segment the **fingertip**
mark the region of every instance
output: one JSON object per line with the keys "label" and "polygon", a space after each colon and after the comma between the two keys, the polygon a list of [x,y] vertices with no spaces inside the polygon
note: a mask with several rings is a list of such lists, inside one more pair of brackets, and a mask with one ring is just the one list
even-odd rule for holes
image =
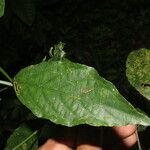
{"label": "fingertip", "polygon": [[47,143],[45,143],[37,150],[73,150],[71,148],[64,144],[57,141],[53,139],[49,139],[45,142]]}
{"label": "fingertip", "polygon": [[125,126],[117,126],[113,127],[114,132],[115,130],[116,135],[123,139],[124,138],[128,137],[133,134],[134,134],[137,129],[137,126],[135,125],[129,125]]}

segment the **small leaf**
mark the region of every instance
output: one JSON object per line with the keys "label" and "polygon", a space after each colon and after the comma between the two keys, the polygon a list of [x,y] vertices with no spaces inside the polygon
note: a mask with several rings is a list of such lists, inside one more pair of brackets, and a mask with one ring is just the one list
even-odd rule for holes
{"label": "small leaf", "polygon": [[135,124],[150,125],[150,118],[149,118],[141,112],[137,111],[132,105],[123,98],[115,87],[112,83],[99,76],[97,72],[94,68],[84,65],[72,62],[64,58],[60,61],[52,59],[48,61],[42,62],[38,64],[27,67],[21,70],[15,77],[13,83],[17,96],[23,104],[29,108],[37,117],[48,119],[57,124],[69,126],[73,126],[81,124],[87,124],[95,126],[117,126],[131,124]]}
{"label": "small leaf", "polygon": [[132,86],[136,88],[139,92],[149,100],[150,100],[150,50],[142,48],[142,49],[137,50],[130,53],[127,59],[126,68],[127,66],[126,72],[126,76],[127,74],[128,79]]}
{"label": "small leaf", "polygon": [[4,14],[5,4],[5,0],[0,0],[0,16],[1,18]]}
{"label": "small leaf", "polygon": [[11,5],[12,9],[17,16],[26,24],[28,25],[32,25],[33,22],[35,17],[35,7],[34,0],[14,0],[9,2],[11,2]]}
{"label": "small leaf", "polygon": [[52,58],[58,60],[60,60],[65,57],[65,52],[63,50],[65,44],[62,42],[60,42],[56,45],[54,45],[54,50],[53,47],[51,47],[49,53]]}
{"label": "small leaf", "polygon": [[37,137],[37,131],[33,131],[27,124],[24,124],[22,125],[13,132],[13,133],[8,140],[7,143],[5,150],[37,150],[38,146]]}

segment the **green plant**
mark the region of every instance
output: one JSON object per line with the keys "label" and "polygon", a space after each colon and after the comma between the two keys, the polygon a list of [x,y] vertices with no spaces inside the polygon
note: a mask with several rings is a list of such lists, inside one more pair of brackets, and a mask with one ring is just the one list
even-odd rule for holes
{"label": "green plant", "polygon": [[126,73],[129,81],[133,87],[134,87],[145,97],[149,100],[150,100],[150,51],[147,49],[141,48],[143,49],[141,49],[131,52],[129,56],[128,57],[126,65],[127,67]]}
{"label": "green plant", "polygon": [[10,137],[7,142],[7,148],[6,146],[5,150],[36,150],[38,148],[37,137],[38,137],[37,134],[38,131],[35,130],[34,132],[27,124],[22,124],[19,128],[18,127]]}
{"label": "green plant", "polygon": [[[47,119],[57,124],[68,126],[73,126],[81,124],[88,124],[94,126],[113,126],[133,124],[138,124],[146,126],[150,126],[150,118],[140,111],[137,110],[128,102],[121,95],[112,83],[99,76],[97,72],[94,68],[84,65],[72,62],[65,58],[65,53],[63,50],[64,44],[60,42],[57,46],[56,44],[53,51],[52,47],[50,50],[50,54],[52,58],[47,60],[44,58],[42,62],[38,64],[27,67],[19,71],[15,77],[12,80],[3,69],[0,70],[11,82],[4,81],[0,81],[0,83],[13,87],[19,100],[27,107],[32,111],[35,116],[42,118]],[[15,146],[14,144],[12,149],[17,149],[22,148],[24,143],[28,144],[26,139],[22,139],[22,144],[18,143]],[[35,138],[36,131],[34,131],[29,134],[29,138]],[[12,136],[7,145],[6,150],[8,146],[9,147],[11,139],[14,140],[15,136]],[[23,129],[19,127],[14,133],[19,131]],[[149,77],[147,78],[148,82],[149,82]],[[128,62],[127,67],[128,69]]]}
{"label": "green plant", "polygon": [[0,17],[3,16],[4,12],[5,4],[5,0],[0,0]]}

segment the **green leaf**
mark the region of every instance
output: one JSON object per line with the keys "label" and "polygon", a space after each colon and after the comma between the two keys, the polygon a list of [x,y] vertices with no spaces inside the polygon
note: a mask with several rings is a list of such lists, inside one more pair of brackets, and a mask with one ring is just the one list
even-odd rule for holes
{"label": "green leaf", "polygon": [[5,150],[37,150],[38,146],[37,137],[37,131],[33,131],[27,124],[24,124],[22,125],[13,132],[13,133],[8,140],[7,143]]}
{"label": "green leaf", "polygon": [[145,115],[137,110],[121,96],[113,84],[98,75],[97,71],[93,68],[85,65],[74,63],[64,58],[60,61],[51,59],[49,61],[30,66],[23,69],[15,76],[13,83],[16,93],[21,102],[25,105],[38,117],[48,119],[57,124],[60,124],[68,126],[72,126],[82,124],[87,124],[95,126],[109,126],[120,125],[135,124],[150,125],[150,119]]}
{"label": "green leaf", "polygon": [[136,88],[139,92],[149,100],[150,100],[150,50],[142,48],[142,49],[137,50],[130,53],[127,59],[126,68],[127,66],[126,72],[126,76],[127,74],[128,79],[132,86]]}
{"label": "green leaf", "polygon": [[4,14],[5,4],[5,0],[0,0],[0,16],[1,18]]}
{"label": "green leaf", "polygon": [[34,0],[14,0],[9,2],[11,2],[11,5],[12,9],[17,16],[26,24],[28,25],[32,25],[33,22],[35,17],[35,7]]}

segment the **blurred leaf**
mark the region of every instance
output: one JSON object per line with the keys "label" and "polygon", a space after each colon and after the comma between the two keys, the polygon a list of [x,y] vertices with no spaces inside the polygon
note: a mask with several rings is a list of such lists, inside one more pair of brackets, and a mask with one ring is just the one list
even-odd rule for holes
{"label": "blurred leaf", "polygon": [[28,128],[30,127],[25,124],[24,124],[22,125],[13,132],[13,133],[8,140],[7,143],[5,150],[36,150],[38,147],[37,134],[36,136],[37,132],[38,131],[32,131],[32,129]]}
{"label": "blurred leaf", "polygon": [[16,98],[13,98],[9,99],[3,99],[0,104],[0,116],[1,120],[13,120],[17,121],[17,120],[19,121],[28,120],[32,118],[33,118],[34,115],[23,105],[20,102],[17,98],[15,99]]}
{"label": "blurred leaf", "polygon": [[34,0],[13,0],[12,2],[11,0],[11,5],[12,9],[17,16],[26,24],[28,25],[32,25],[33,22],[35,17],[35,7]]}
{"label": "blurred leaf", "polygon": [[142,49],[137,50],[130,53],[127,59],[126,65],[127,69],[126,70],[126,74],[131,85],[135,87],[139,92],[149,100],[150,100],[150,50],[142,48]]}
{"label": "blurred leaf", "polygon": [[0,16],[1,18],[4,14],[5,4],[5,0],[0,0]]}
{"label": "blurred leaf", "polygon": [[43,62],[36,65],[32,65],[21,70],[15,77],[13,83],[15,90],[16,94],[22,103],[26,106],[38,117],[48,119],[57,124],[60,124],[68,126],[72,126],[82,124],[87,124],[95,126],[111,126],[120,125],[135,124],[150,125],[150,118],[149,118],[141,112],[137,111],[134,107],[123,98],[115,87],[112,83],[99,76],[97,72],[94,68],[84,65],[72,62],[64,58],[60,60],[51,58],[48,62]]}
{"label": "blurred leaf", "polygon": [[147,126],[145,126],[139,125],[138,128],[138,132],[141,132],[146,130]]}

